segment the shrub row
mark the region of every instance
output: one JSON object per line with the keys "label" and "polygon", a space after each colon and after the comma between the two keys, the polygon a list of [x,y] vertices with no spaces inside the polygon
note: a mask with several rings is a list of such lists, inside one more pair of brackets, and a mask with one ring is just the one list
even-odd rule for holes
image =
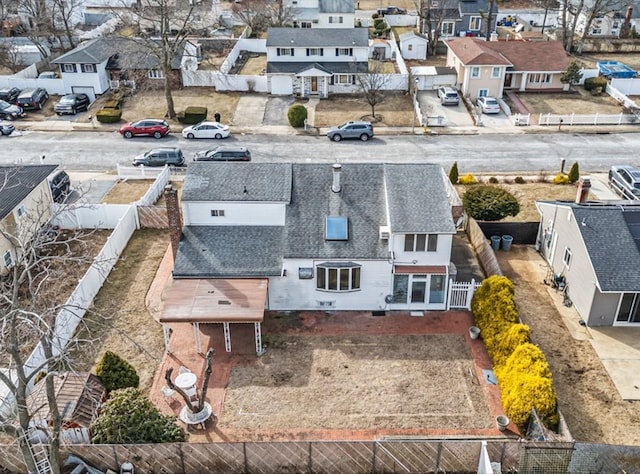
{"label": "shrub row", "polygon": [[520,323],[514,297],[514,285],[508,278],[501,276],[491,276],[483,281],[482,285],[475,291],[471,307],[477,327],[479,327],[489,355],[493,363],[494,371],[500,387],[502,404],[506,414],[514,423],[521,427],[525,426],[534,407],[545,423],[554,429],[558,421],[556,395],[549,366],[542,351],[530,341],[529,327]]}
{"label": "shrub row", "polygon": [[96,118],[99,122],[104,123],[118,123],[121,119],[122,111],[120,108],[120,100],[115,99],[105,102],[105,103],[101,110],[96,113]]}

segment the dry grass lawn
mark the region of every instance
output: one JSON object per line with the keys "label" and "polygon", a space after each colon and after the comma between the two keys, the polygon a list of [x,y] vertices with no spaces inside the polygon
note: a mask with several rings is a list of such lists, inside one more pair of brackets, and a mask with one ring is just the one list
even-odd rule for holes
{"label": "dry grass lawn", "polygon": [[234,368],[225,393],[224,409],[220,421],[225,428],[260,429],[285,429],[295,427],[310,429],[405,429],[409,428],[432,429],[474,429],[491,428],[492,422],[481,385],[473,383],[467,372],[474,363],[464,337],[458,335],[398,336],[279,336],[270,338],[267,353],[251,366]]}
{"label": "dry grass lawn", "polygon": [[258,56],[250,56],[245,64],[241,69],[240,74],[245,75],[266,75],[266,55],[260,55]]}
{"label": "dry grass lawn", "polygon": [[605,114],[617,114],[623,111],[622,106],[610,96],[608,94],[604,94],[597,96],[593,96],[582,87],[578,86],[576,88],[577,93],[519,93],[518,96],[532,114],[546,113],[557,114],[565,114],[569,113],[584,114],[592,114],[596,113]]}
{"label": "dry grass lawn", "polygon": [[[520,205],[520,212],[517,216],[504,218],[501,222],[538,222],[540,217],[535,205],[535,200],[573,200],[576,195],[576,186],[568,184],[566,185],[556,185],[549,182],[529,182],[537,180],[540,177],[528,177],[526,184],[517,184],[513,183],[513,177],[496,177],[500,180],[499,186],[503,187],[516,196]],[[473,186],[455,185],[456,189],[461,197],[467,189]],[[488,178],[483,178],[481,181],[488,182]]]}
{"label": "dry grass lawn", "polygon": [[376,120],[371,120],[371,108],[362,96],[331,96],[327,99],[320,101],[315,111],[315,127],[330,127],[351,120],[370,120],[374,123],[374,127],[385,126],[412,126],[412,112],[410,95],[401,93],[395,94],[387,93],[381,103],[377,104],[375,108]]}
{"label": "dry grass lawn", "polygon": [[[153,180],[127,180],[127,181],[118,181],[103,198],[102,203],[111,204],[128,204],[141,198],[147,191],[153,182]],[[170,181],[170,183],[178,192],[178,196],[180,199],[183,183],[183,181]],[[164,195],[161,195],[156,204],[158,206],[164,206],[165,204]]]}
{"label": "dry grass lawn", "polygon": [[[218,111],[221,115],[223,123],[230,124],[240,97],[240,93],[218,93],[213,88],[205,87],[192,87],[172,91],[176,112],[182,111],[189,106],[203,106],[208,108],[208,118],[213,119],[213,114]],[[162,90],[138,90],[124,102],[122,118],[125,121],[133,121],[145,118],[163,118],[166,113],[166,103]],[[175,121],[176,126],[180,123]]]}
{"label": "dry grass lawn", "polygon": [[597,61],[619,61],[636,70],[640,70],[640,54],[634,53],[625,53],[615,54],[599,53],[597,54],[586,54],[574,57],[575,60],[582,64],[586,68],[593,69],[597,68]]}

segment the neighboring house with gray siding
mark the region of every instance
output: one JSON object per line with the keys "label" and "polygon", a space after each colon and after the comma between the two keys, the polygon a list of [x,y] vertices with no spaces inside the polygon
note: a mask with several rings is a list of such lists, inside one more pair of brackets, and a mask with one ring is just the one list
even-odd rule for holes
{"label": "neighboring house with gray siding", "polygon": [[356,75],[368,73],[369,40],[367,28],[312,29],[290,28],[270,28],[267,33],[267,77],[269,93],[276,95],[296,95],[302,97],[311,96],[328,97],[330,93],[350,93],[358,90]]}
{"label": "neighboring house with gray siding", "polygon": [[576,203],[555,201],[551,202],[539,201],[537,205],[541,218],[537,245],[542,256],[547,260],[555,275],[562,275],[566,283],[566,292],[584,322],[589,326],[640,325],[640,204],[633,201],[616,201]]}
{"label": "neighboring house with gray siding", "polygon": [[[444,38],[458,36],[479,36],[486,37],[487,27],[491,33],[495,31],[496,27],[498,12],[498,1],[494,2],[492,10],[492,15],[491,24],[488,25],[488,14],[490,1],[485,0],[429,0],[430,3],[424,2],[425,8],[422,18],[432,17],[432,26],[436,24],[440,25],[440,36]],[[421,33],[427,34],[427,22],[423,21],[420,27]]]}
{"label": "neighboring house with gray siding", "polygon": [[173,279],[226,280],[231,288],[235,279],[263,280],[268,287],[263,307],[272,310],[446,310],[450,278],[455,278],[455,268],[451,263],[452,241],[456,231],[448,195],[448,179],[441,166],[433,164],[356,164],[342,165],[275,163],[221,163],[215,166],[205,163],[189,164],[182,194],[182,213],[184,221],[173,272]]}

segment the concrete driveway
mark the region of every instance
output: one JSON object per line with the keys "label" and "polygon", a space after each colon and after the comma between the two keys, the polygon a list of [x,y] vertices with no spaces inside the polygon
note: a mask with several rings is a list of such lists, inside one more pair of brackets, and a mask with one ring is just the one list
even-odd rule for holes
{"label": "concrete driveway", "polygon": [[445,106],[441,104],[436,91],[420,91],[417,98],[419,102],[423,115],[429,117],[429,126],[438,126],[435,117],[443,117],[442,126],[448,127],[475,126],[473,119],[461,100],[458,106],[449,105]]}

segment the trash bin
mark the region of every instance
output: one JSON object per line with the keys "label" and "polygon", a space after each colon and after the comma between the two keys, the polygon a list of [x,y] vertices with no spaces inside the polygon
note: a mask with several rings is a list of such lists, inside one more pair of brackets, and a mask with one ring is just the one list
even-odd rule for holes
{"label": "trash bin", "polygon": [[493,235],[495,236],[491,236],[491,246],[494,251],[498,250],[500,249],[501,237],[497,235]]}
{"label": "trash bin", "polygon": [[501,239],[502,241],[502,249],[505,251],[509,251],[511,247],[513,241],[513,237],[509,235],[503,235]]}

